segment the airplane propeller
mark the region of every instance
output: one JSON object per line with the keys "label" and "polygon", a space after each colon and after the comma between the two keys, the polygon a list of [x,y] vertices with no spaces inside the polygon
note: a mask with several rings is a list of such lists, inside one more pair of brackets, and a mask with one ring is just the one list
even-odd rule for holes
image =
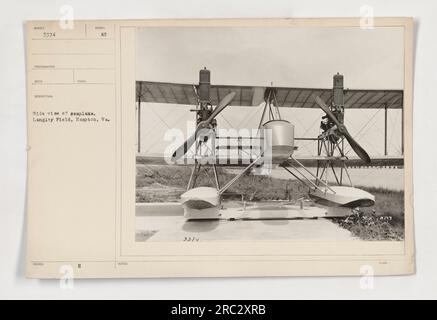
{"label": "airplane propeller", "polygon": [[192,135],[178,148],[175,151],[172,155],[172,160],[174,161],[186,154],[186,153],[191,147],[195,142],[197,137],[200,130],[210,127],[211,123],[232,101],[236,93],[235,92],[231,92],[225,96],[219,103],[208,118],[208,119],[200,122],[197,126],[195,131],[193,135]]}
{"label": "airplane propeller", "polygon": [[316,96],[315,99],[316,102],[319,106],[326,114],[329,118],[336,125],[338,130],[346,139],[349,143],[352,148],[359,157],[366,163],[370,163],[371,159],[367,153],[353,138],[348,131],[345,125],[338,121],[336,117],[322,99],[318,96]]}

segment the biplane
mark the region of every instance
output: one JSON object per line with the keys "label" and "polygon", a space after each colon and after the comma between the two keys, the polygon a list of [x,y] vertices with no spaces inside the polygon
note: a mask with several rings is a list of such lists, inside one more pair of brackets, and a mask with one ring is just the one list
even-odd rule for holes
{"label": "biplane", "polygon": [[[308,197],[320,205],[335,208],[351,209],[375,205],[374,195],[353,186],[348,168],[389,167],[403,167],[403,156],[387,156],[387,109],[403,109],[403,90],[350,90],[344,88],[344,76],[338,73],[333,76],[333,88],[327,89],[283,87],[236,86],[232,85],[211,85],[211,72],[205,68],[199,71],[199,84],[190,84],[137,81],[136,85],[138,109],[138,152],[140,156],[140,121],[141,103],[163,103],[194,106],[196,129],[167,159],[144,156],[146,163],[188,165],[192,167],[190,178],[187,182],[187,191],[180,196],[186,219],[214,219],[219,217],[220,206],[223,193],[245,174],[252,172],[267,172],[270,167],[279,166],[308,188]],[[344,123],[345,110],[354,108],[363,109],[385,109],[385,157],[371,157],[349,132]],[[227,106],[263,106],[263,111],[255,135],[231,137],[235,143],[230,143],[230,137],[220,135],[217,125],[217,117]],[[281,115],[281,108],[320,108],[324,113],[320,123],[321,133],[315,138],[295,137],[292,119],[284,119]],[[294,155],[301,140],[313,140],[317,142],[317,157],[299,157]],[[214,174],[215,187],[196,186],[196,180],[202,167],[209,167]],[[217,166],[241,168],[239,173],[223,186],[219,183]],[[348,156],[345,152],[347,143],[357,156]],[[328,183],[328,175],[335,177],[335,184]],[[346,210],[337,210],[341,216]],[[315,168],[315,172],[308,169]]]}

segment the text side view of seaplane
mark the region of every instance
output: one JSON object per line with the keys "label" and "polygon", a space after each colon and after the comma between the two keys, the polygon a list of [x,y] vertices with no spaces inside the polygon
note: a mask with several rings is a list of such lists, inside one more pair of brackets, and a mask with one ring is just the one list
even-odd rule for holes
{"label": "text side view of seaplane", "polygon": [[[205,68],[200,71],[198,85],[186,84],[138,81],[136,88],[139,115],[142,103],[165,103],[195,106],[196,124],[194,132],[172,152],[171,157],[150,157],[141,154],[139,141],[138,157],[148,160],[144,163],[187,165],[192,167],[190,179],[187,183],[187,191],[180,196],[186,219],[214,219],[220,216],[222,196],[233,184],[245,174],[269,174],[272,167],[280,167],[305,186],[308,191],[308,197],[317,203],[332,209],[331,216],[348,214],[353,208],[373,206],[375,202],[374,195],[353,186],[348,168],[352,167],[357,168],[403,166],[403,156],[391,156],[371,157],[349,132],[344,123],[345,110],[352,108],[372,109],[403,109],[403,92],[399,90],[344,90],[343,75],[337,73],[333,78],[333,89],[278,87],[263,87],[211,85],[211,72]],[[230,144],[230,136],[223,136],[217,126],[217,117],[225,108],[243,106],[262,106],[263,110],[258,127],[252,134],[233,136]],[[294,126],[291,119],[284,119],[281,115],[281,108],[320,108],[324,113],[320,125],[321,133],[315,138],[294,137]],[[301,140],[312,140],[317,142],[317,156],[309,157],[299,157],[294,155]],[[223,167],[241,168],[239,172],[224,185],[219,185],[218,166]],[[202,168],[213,172],[215,186],[196,186],[196,180]],[[345,146],[349,146],[357,156],[349,157],[345,151]],[[328,183],[328,176],[334,178],[335,183]],[[140,117],[137,125],[140,131]]]}

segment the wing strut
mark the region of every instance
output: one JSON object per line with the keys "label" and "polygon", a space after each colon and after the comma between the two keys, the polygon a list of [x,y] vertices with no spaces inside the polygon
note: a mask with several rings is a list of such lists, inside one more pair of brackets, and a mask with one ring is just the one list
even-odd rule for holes
{"label": "wing strut", "polygon": [[[297,176],[291,172],[291,171],[287,166],[291,167],[297,172],[307,181],[306,183],[302,180],[298,178],[298,180],[302,182],[308,187],[315,190],[317,189],[322,192],[326,192],[326,189],[321,189],[316,183],[317,183],[321,183],[322,184],[328,189],[335,194],[336,192],[326,183],[320,179],[309,170],[301,163],[296,159],[292,156],[291,155],[290,159],[295,161],[299,167],[296,166],[289,160],[288,159],[282,167],[288,172],[297,178]],[[304,173],[300,171],[298,167],[300,168],[304,170],[312,177],[317,181],[315,183],[310,180]]]}

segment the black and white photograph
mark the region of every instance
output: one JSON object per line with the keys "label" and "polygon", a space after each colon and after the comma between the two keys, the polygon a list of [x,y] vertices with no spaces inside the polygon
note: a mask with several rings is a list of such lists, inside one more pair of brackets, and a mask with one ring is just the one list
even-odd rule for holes
{"label": "black and white photograph", "polygon": [[435,236],[437,225],[436,179],[437,157],[433,148],[437,113],[435,105],[436,5],[430,1],[319,1],[275,0],[271,1],[187,0],[105,1],[105,5],[78,0],[73,3],[19,0],[6,4],[3,11],[2,92],[2,188],[0,239],[3,260],[0,264],[0,299],[151,299],[150,310],[160,318],[215,318],[242,315],[272,319],[290,311],[290,300],[334,300],[435,299],[437,286]]}
{"label": "black and white photograph", "polygon": [[405,73],[404,29],[400,27],[312,27],[207,27],[198,27],[171,27],[137,28],[135,65],[136,113],[134,128],[136,137],[135,226],[135,242],[288,241],[404,241],[404,85]]}

